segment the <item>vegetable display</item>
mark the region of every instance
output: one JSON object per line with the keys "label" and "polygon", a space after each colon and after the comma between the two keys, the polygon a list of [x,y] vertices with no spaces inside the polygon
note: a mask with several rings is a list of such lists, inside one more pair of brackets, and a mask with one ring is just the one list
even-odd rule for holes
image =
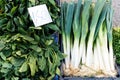
{"label": "vegetable display", "polygon": [[[52,80],[56,74],[59,75],[60,75],[60,69],[59,71],[60,61],[66,56],[60,52],[58,43],[54,42],[54,38],[53,34],[59,30],[60,23],[59,22],[59,14],[60,12],[59,7],[55,2],[54,0],[0,0],[0,80]],[[46,4],[53,20],[53,22],[49,24],[42,26],[38,27],[34,27],[33,23],[28,13],[28,9],[26,8],[31,7],[36,5],[40,5],[41,4]]]}
{"label": "vegetable display", "polygon": [[115,77],[117,74],[117,72],[115,68],[115,63],[113,55],[112,38],[112,20],[113,10],[111,6],[111,0],[98,0],[94,3],[93,4],[92,0],[87,0],[81,1],[83,0],[78,0],[78,2],[77,3],[73,1],[69,2],[62,2],[61,5],[61,25],[62,35],[63,51],[67,56],[65,59],[63,66],[63,71],[65,76],[87,76],[106,77]]}

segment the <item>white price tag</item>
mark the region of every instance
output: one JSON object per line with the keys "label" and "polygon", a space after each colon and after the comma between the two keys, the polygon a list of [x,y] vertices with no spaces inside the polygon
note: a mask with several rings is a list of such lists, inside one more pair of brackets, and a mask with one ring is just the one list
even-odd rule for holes
{"label": "white price tag", "polygon": [[44,5],[40,5],[28,8],[28,11],[34,23],[35,27],[36,27],[47,24],[52,22],[52,20],[47,8],[46,4],[42,4]]}

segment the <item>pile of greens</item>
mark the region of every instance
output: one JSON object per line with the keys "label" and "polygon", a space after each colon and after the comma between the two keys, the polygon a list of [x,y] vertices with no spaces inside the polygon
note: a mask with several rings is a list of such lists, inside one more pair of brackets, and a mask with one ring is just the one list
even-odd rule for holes
{"label": "pile of greens", "polygon": [[119,28],[114,28],[113,31],[113,48],[116,58],[116,63],[119,64],[120,64],[120,28],[118,27]]}
{"label": "pile of greens", "polygon": [[[0,80],[43,80],[51,80],[57,73],[59,76],[60,72],[59,68],[60,62],[64,57],[64,56],[59,50],[59,46],[58,44],[54,42],[54,38],[52,35],[54,32],[59,31],[59,8],[55,2],[54,0],[0,0]],[[28,13],[27,7],[31,7],[36,5],[40,5],[38,4],[46,4],[50,13],[51,17],[52,15],[53,22],[49,24],[36,28],[35,28],[31,19]]]}

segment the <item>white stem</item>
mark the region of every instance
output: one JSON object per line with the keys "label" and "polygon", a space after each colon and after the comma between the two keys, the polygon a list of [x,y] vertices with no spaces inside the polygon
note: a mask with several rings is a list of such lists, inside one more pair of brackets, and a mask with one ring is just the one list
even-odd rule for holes
{"label": "white stem", "polygon": [[104,63],[106,70],[106,71],[110,71],[112,69],[110,69],[109,56],[108,52],[104,46],[101,46],[102,50],[103,57]]}
{"label": "white stem", "polygon": [[63,41],[63,50],[65,55],[66,53],[67,57],[65,59],[65,64],[66,68],[69,68],[69,60],[68,55],[70,54],[67,54],[66,43],[66,39],[64,34],[62,35]]}
{"label": "white stem", "polygon": [[70,41],[68,37],[67,40],[67,44],[66,49],[67,47],[66,52],[67,56],[66,59],[68,62],[66,64],[66,68],[69,68],[70,62],[70,47],[71,49],[70,45]]}
{"label": "white stem", "polygon": [[113,50],[112,45],[109,45],[109,49],[110,61],[110,66],[112,71],[116,70],[115,69],[115,65],[114,67],[115,64],[114,63]]}
{"label": "white stem", "polygon": [[92,47],[93,43],[93,41],[92,36],[88,36],[90,37],[88,41],[87,50],[86,63],[87,66],[92,67],[93,63],[93,53],[92,49],[93,45]]}
{"label": "white stem", "polygon": [[85,64],[86,62],[86,46],[84,42],[83,50],[82,53],[83,51],[82,58],[82,64]]}
{"label": "white stem", "polygon": [[99,38],[101,50],[101,52],[103,59],[105,67],[105,71],[110,71],[111,70],[110,67],[109,57],[107,43],[107,33],[106,28],[104,32],[102,29],[103,29],[103,26],[101,26],[99,34]]}
{"label": "white stem", "polygon": [[98,39],[97,40],[97,44],[96,42],[97,47],[98,57],[99,63],[100,65],[99,66],[100,70],[105,70],[105,67],[103,61],[103,56],[101,50],[100,43]]}
{"label": "white stem", "polygon": [[79,40],[75,39],[72,52],[71,55],[71,64],[74,68],[78,68],[79,66],[78,59],[79,55],[78,57],[79,50],[78,49],[79,45],[78,47],[79,44]]}
{"label": "white stem", "polygon": [[81,42],[80,44],[78,56],[79,56],[78,61],[80,64],[82,56],[83,52],[83,43]]}
{"label": "white stem", "polygon": [[[80,64],[81,61],[82,60],[82,64],[85,64],[86,60],[86,51],[85,40],[81,40],[79,50],[79,59],[78,60]],[[83,59],[81,59],[81,58],[82,58]]]}
{"label": "white stem", "polygon": [[98,51],[97,46],[94,46],[94,68],[96,71],[100,69],[100,65],[99,67],[100,63],[100,60],[98,59],[100,59],[98,55]]}

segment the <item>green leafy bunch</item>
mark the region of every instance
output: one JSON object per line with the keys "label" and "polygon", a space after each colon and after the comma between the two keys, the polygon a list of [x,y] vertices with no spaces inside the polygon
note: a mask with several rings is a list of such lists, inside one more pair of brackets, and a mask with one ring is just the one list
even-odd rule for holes
{"label": "green leafy bunch", "polygon": [[[59,31],[59,7],[55,2],[54,0],[0,0],[0,80],[45,80],[51,80],[56,74],[60,75],[60,69],[59,71],[60,61],[65,57],[59,50],[59,45],[54,41],[54,37],[52,35],[54,32]],[[49,24],[35,28],[31,19],[28,13],[27,7],[31,7],[36,5],[40,5],[38,4],[46,4],[48,8],[50,14],[53,20],[53,22]]]}
{"label": "green leafy bunch", "polygon": [[120,64],[120,29],[118,28],[114,28],[113,31],[113,47],[116,58],[116,63],[119,64]]}
{"label": "green leafy bunch", "polygon": [[49,12],[52,17],[53,21],[54,22],[49,25],[45,25],[45,27],[43,27],[43,29],[46,28],[45,30],[48,32],[53,32],[48,30],[50,29],[55,30],[59,30],[58,25],[59,27],[59,5],[58,7],[54,0],[0,0],[0,31],[2,35],[4,31],[4,33],[7,32],[27,34],[28,30],[28,28],[33,27],[34,27],[33,23],[29,15],[28,11],[28,7],[31,7],[36,5],[45,4],[47,5]]}
{"label": "green leafy bunch", "polygon": [[51,80],[55,75],[56,74],[60,75],[60,71],[58,67],[59,67],[60,63],[60,62],[64,57],[59,50],[58,45],[55,44],[52,39],[46,39],[45,37],[41,36],[40,37],[39,43],[36,39],[34,35],[34,37],[30,37],[26,35],[17,34],[11,37],[11,35],[5,35],[0,37],[0,79],[6,79],[10,80],[10,79],[14,80],[25,79],[33,79],[37,80],[42,79],[46,79]]}

